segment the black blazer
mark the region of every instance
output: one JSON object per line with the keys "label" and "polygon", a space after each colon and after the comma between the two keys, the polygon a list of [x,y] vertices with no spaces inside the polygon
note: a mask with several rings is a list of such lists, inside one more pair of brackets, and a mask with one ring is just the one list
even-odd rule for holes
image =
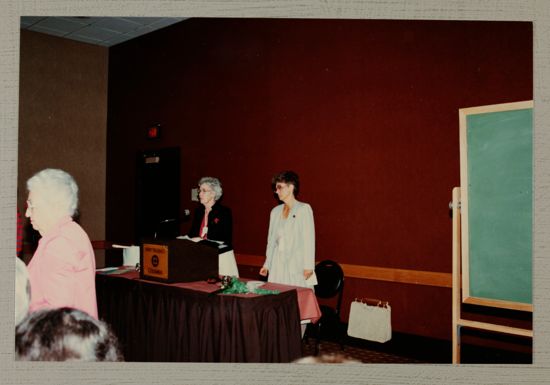
{"label": "black blazer", "polygon": [[[207,239],[219,241],[223,241],[226,246],[218,251],[221,253],[232,250],[232,214],[230,209],[216,202],[213,206],[208,218],[208,228]],[[193,220],[188,236],[191,237],[199,237],[200,227],[204,217],[205,208],[202,204],[195,209]]]}

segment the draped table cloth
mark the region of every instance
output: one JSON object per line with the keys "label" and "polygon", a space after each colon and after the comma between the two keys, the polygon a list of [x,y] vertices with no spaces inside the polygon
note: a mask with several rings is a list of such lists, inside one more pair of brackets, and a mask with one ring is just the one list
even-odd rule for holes
{"label": "draped table cloth", "polygon": [[201,282],[167,284],[139,279],[139,273],[132,271],[121,274],[96,274],[96,283],[99,317],[110,325],[118,338],[126,361],[153,362],[289,362],[301,357],[301,336],[300,321],[309,320],[316,323],[320,316],[319,306],[311,289],[268,283],[261,288],[281,291],[276,295],[236,294],[230,295],[212,293],[220,286]]}

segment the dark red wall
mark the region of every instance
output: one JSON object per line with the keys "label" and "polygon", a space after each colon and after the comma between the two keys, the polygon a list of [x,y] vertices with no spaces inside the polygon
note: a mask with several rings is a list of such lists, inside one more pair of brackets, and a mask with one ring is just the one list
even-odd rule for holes
{"label": "dark red wall", "polygon": [[[270,189],[270,176],[285,168],[299,172],[302,184],[300,198],[313,206],[317,239],[317,259],[334,259],[342,263],[451,273],[451,221],[447,212],[453,186],[459,186],[458,108],[533,99],[532,23],[495,22],[247,19],[191,19],[110,49],[109,81],[107,235],[114,241],[132,240],[134,171],[136,150],[180,146],[182,153],[182,209],[195,207],[189,193],[201,176],[212,175],[222,179],[225,193],[223,200],[234,212],[234,245],[237,253],[264,255],[269,212],[276,203]],[[344,317],[354,296],[382,297],[393,303],[393,321],[395,330],[450,339],[451,289],[351,280],[347,283]],[[163,138],[157,142],[146,141],[144,130],[148,125],[161,123]],[[433,308],[434,317],[424,320],[426,306]]]}

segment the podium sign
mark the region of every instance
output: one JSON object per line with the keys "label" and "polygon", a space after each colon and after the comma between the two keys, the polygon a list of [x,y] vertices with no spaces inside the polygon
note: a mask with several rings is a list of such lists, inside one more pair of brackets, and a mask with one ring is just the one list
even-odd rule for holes
{"label": "podium sign", "polygon": [[144,240],[142,244],[142,249],[140,255],[140,278],[167,283],[180,282],[188,282],[205,280],[212,277],[218,277],[218,248],[207,244],[193,242],[188,240],[173,239],[171,240],[153,240],[155,241]]}
{"label": "podium sign", "polygon": [[168,280],[168,246],[147,243],[143,243],[143,261],[141,269],[147,276]]}

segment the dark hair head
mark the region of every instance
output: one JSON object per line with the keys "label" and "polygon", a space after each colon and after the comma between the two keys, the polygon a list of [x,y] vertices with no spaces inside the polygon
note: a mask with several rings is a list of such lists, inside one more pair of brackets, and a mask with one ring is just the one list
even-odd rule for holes
{"label": "dark hair head", "polygon": [[299,178],[298,174],[292,171],[282,171],[274,176],[272,179],[272,189],[275,189],[276,183],[283,183],[294,186],[294,197],[298,196],[299,190]]}
{"label": "dark hair head", "polygon": [[64,307],[64,308],[39,310],[28,315],[16,328],[15,339],[15,351],[17,360],[32,361],[63,361],[70,360],[93,361],[124,361],[118,346],[118,341],[107,324],[94,318],[79,310]]}

